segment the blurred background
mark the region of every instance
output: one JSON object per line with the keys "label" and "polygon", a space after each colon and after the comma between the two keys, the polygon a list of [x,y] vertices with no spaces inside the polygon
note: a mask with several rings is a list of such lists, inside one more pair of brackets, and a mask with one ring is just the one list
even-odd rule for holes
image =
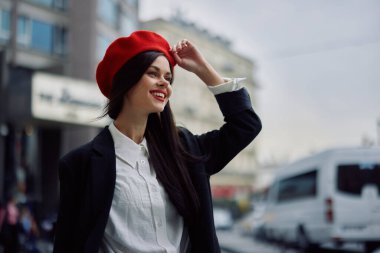
{"label": "blurred background", "polygon": [[[51,252],[52,232],[58,206],[59,186],[56,162],[63,154],[93,138],[110,120],[95,120],[101,114],[105,102],[95,82],[95,70],[107,47],[115,39],[139,29],[153,30],[163,35],[172,44],[183,38],[193,41],[217,70],[225,77],[246,77],[244,84],[250,93],[253,104],[263,123],[263,129],[258,138],[240,154],[220,173],[211,179],[215,208],[215,223],[224,252],[311,252],[310,244],[314,241],[327,246],[316,251],[374,252],[380,241],[380,186],[379,182],[380,146],[380,2],[376,0],[265,1],[251,0],[195,0],[191,1],[153,0],[0,0],[0,225],[7,224],[14,229],[7,241],[20,240],[24,252]],[[213,97],[196,77],[177,68],[175,73],[174,92],[171,102],[177,123],[197,133],[217,128],[224,122]],[[305,204],[310,210],[317,205],[325,209],[302,220],[317,219],[327,215],[327,219],[319,222],[318,234],[332,234],[328,239],[317,238],[301,219],[302,212],[291,221],[292,228],[280,229],[274,222],[280,210],[305,210]],[[280,203],[279,193],[291,188],[280,188],[283,181],[290,185],[307,185],[314,189],[306,194],[293,189],[283,198],[292,200],[292,205]],[[365,220],[342,226],[342,218],[353,214],[339,214],[338,209],[354,211]],[[301,160],[311,163],[305,167],[296,161]],[[293,238],[285,238],[284,234],[294,234]],[[339,172],[344,167],[348,173]]]}

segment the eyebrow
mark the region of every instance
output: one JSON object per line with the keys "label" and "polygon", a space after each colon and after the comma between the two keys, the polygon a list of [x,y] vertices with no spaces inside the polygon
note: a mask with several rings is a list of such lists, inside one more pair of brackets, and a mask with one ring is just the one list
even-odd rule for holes
{"label": "eyebrow", "polygon": [[[160,68],[154,65],[149,66],[155,69],[155,70],[160,72],[162,70]],[[173,74],[169,71],[164,74],[168,74],[172,75]]]}

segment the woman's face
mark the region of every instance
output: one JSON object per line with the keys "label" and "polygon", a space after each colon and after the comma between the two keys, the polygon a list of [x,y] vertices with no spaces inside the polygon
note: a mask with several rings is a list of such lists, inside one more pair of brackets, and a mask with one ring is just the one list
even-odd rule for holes
{"label": "woman's face", "polygon": [[142,76],[136,85],[133,86],[126,95],[124,99],[124,109],[133,111],[137,113],[147,114],[158,112],[162,112],[170,97],[172,92],[172,88],[170,83],[172,79],[172,75],[169,63],[167,59],[163,56],[158,56],[155,61],[151,64]]}

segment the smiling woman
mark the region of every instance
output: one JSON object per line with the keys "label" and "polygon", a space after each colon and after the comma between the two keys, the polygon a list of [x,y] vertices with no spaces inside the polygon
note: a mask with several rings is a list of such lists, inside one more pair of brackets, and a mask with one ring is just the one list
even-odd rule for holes
{"label": "smiling woman", "polygon": [[150,54],[154,57],[156,57],[152,64],[150,65],[137,83],[137,84],[131,87],[131,91],[127,93],[123,108],[125,111],[121,113],[130,113],[127,111],[133,111],[137,110],[143,113],[145,112],[145,117],[154,112],[162,112],[170,97],[172,92],[171,83],[171,69],[168,60],[164,57],[162,53],[156,52],[147,52],[140,57],[145,57],[146,54]]}
{"label": "smiling woman", "polygon": [[[151,31],[136,31],[129,36],[120,38],[111,43],[97,69],[97,82],[101,91],[109,100],[104,112],[114,121],[89,143],[65,155],[60,161],[59,173],[60,177],[60,207],[57,224],[54,252],[151,252],[220,252],[214,226],[212,202],[209,177],[219,171],[257,136],[261,128],[260,120],[253,110],[246,90],[238,85],[237,79],[223,79],[206,60],[194,44],[186,40],[181,40],[171,48],[163,37]],[[225,117],[225,125],[219,130],[215,130],[200,136],[193,135],[189,130],[176,127],[170,107],[169,99],[172,93],[173,69],[176,64],[184,69],[197,75],[213,92]]]}

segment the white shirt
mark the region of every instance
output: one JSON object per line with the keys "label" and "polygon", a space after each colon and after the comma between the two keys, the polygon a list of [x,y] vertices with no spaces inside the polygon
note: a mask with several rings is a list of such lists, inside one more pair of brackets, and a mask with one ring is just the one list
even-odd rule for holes
{"label": "white shirt", "polygon": [[187,233],[184,233],[184,224],[183,219],[170,201],[164,189],[157,181],[155,171],[150,165],[148,159],[148,151],[145,137],[141,144],[137,144],[118,130],[113,123],[108,127],[115,143],[116,163],[116,179],[115,190],[108,221],[106,227],[102,244],[103,251],[107,253],[114,252],[118,253],[133,252],[149,252],[154,253],[162,252],[175,253],[180,252],[181,246],[184,247],[188,238]]}
{"label": "white shirt", "polygon": [[[185,252],[188,246],[189,240],[188,233],[183,220],[169,199],[164,189],[157,180],[155,172],[149,163],[149,155],[145,137],[140,144],[137,144],[117,129],[113,123],[108,127],[114,141],[116,158],[116,178],[115,189],[108,221],[105,230],[100,251],[104,253],[123,253],[127,252],[142,253],[176,253]],[[226,83],[208,88],[216,95],[221,93],[241,89],[239,82],[245,79],[239,78],[233,79],[225,79]]]}

